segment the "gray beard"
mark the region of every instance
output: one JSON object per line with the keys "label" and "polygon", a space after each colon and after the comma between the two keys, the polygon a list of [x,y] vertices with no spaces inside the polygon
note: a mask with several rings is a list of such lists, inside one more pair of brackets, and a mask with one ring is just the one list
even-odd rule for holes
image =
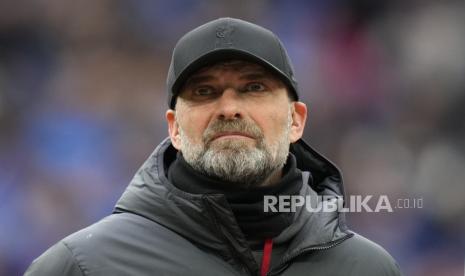
{"label": "gray beard", "polygon": [[[179,125],[179,129],[183,156],[187,163],[196,170],[209,176],[233,183],[243,188],[262,185],[273,173],[282,169],[287,159],[289,152],[289,133],[292,119],[289,111],[288,122],[283,128],[282,134],[276,142],[270,145],[267,144],[260,129],[255,124],[241,120],[229,121],[218,121],[207,128],[204,135],[203,144],[192,144]],[[241,131],[252,134],[255,138],[256,146],[251,145],[245,141],[239,140],[224,140],[209,142],[208,138],[219,131]]]}

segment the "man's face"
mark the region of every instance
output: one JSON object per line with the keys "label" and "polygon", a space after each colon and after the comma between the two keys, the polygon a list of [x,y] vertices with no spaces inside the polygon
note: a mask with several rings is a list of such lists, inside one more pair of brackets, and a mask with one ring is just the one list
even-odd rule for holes
{"label": "man's face", "polygon": [[301,137],[305,121],[306,109],[303,103],[290,102],[287,89],[280,79],[259,65],[242,61],[230,61],[216,64],[202,69],[194,74],[187,80],[178,97],[175,111],[170,110],[166,113],[170,129],[170,135],[174,146],[181,151],[186,161],[197,170],[207,174],[230,182],[239,183],[245,186],[257,185],[263,182],[271,175],[282,168],[287,158],[290,143],[296,141]]}

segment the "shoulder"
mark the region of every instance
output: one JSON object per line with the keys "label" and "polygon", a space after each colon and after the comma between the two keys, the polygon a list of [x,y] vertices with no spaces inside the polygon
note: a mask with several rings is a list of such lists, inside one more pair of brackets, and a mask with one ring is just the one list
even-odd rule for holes
{"label": "shoulder", "polygon": [[172,244],[182,243],[182,238],[175,232],[157,222],[136,214],[130,213],[117,213],[106,217],[94,224],[70,235],[62,240],[70,249],[73,253],[78,254],[82,251],[87,253],[91,252],[106,253],[110,254],[118,250],[123,250],[126,248],[139,248],[144,247],[148,244],[153,244],[158,245],[167,241],[172,241]]}
{"label": "shoulder", "polygon": [[[49,276],[58,275],[87,275],[89,271],[93,271],[96,263],[103,264],[107,263],[111,257],[118,257],[127,252],[127,248],[137,246],[141,247],[148,243],[144,238],[150,237],[152,243],[160,236],[173,235],[167,229],[158,224],[137,215],[126,213],[109,215],[97,222],[66,237],[51,247],[36,259],[32,263],[24,275],[36,276],[45,275]],[[159,235],[154,235],[154,230]]]}
{"label": "shoulder", "polygon": [[32,263],[27,270],[24,275],[27,276],[48,276],[61,275],[80,276],[85,275],[77,263],[72,254],[72,253],[65,243],[59,242],[50,248],[40,256],[36,259]]}
{"label": "shoulder", "polygon": [[[32,263],[26,275],[45,275],[49,276],[58,275],[96,275],[143,275],[150,266],[159,267],[166,256],[174,257],[185,248],[194,251],[193,246],[190,242],[180,236],[175,232],[158,223],[138,215],[130,213],[120,213],[111,215],[90,226],[68,236],[49,249]],[[121,263],[132,264],[144,264],[127,267]],[[128,268],[132,273],[126,273]]]}
{"label": "shoulder", "polygon": [[359,234],[355,233],[352,238],[348,239],[345,245],[347,249],[351,250],[353,255],[360,257],[364,257],[374,261],[376,260],[381,261],[394,261],[391,255],[382,247],[376,243],[366,238]]}
{"label": "shoulder", "polygon": [[401,275],[399,267],[393,257],[382,247],[376,243],[356,233],[354,233],[353,237],[347,240],[333,249],[336,249],[327,251],[329,252],[333,251],[333,256],[338,262],[346,264],[349,271],[353,271],[352,275],[378,275]]}
{"label": "shoulder", "polygon": [[307,255],[303,261],[313,265],[308,269],[316,271],[317,274],[332,275],[351,275],[355,276],[362,275],[397,276],[401,275],[399,267],[393,258],[384,248],[372,241],[358,234],[354,233],[354,235],[337,246],[327,249],[312,251],[312,254]]}

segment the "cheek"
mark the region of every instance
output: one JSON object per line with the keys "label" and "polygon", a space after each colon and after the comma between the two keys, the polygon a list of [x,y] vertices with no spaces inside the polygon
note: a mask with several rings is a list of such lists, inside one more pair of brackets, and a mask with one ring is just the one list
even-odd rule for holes
{"label": "cheek", "polygon": [[178,122],[180,127],[183,130],[184,134],[191,142],[196,143],[201,143],[202,141],[202,137],[207,125],[208,125],[208,121],[202,116],[199,116],[195,114],[191,113],[191,114],[187,113],[186,112],[187,116],[183,116],[181,120],[181,117]]}
{"label": "cheek", "polygon": [[275,142],[281,139],[282,136],[288,126],[288,111],[280,111],[275,112],[271,112],[262,120],[260,125],[264,133],[266,140],[270,142]]}

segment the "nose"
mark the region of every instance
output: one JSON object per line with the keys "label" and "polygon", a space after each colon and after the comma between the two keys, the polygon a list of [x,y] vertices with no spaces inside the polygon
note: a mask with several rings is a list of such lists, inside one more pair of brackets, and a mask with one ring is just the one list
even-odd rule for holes
{"label": "nose", "polygon": [[224,120],[228,120],[241,119],[243,116],[243,111],[241,105],[240,98],[237,92],[234,88],[226,88],[223,92],[218,102],[217,115],[218,119]]}

